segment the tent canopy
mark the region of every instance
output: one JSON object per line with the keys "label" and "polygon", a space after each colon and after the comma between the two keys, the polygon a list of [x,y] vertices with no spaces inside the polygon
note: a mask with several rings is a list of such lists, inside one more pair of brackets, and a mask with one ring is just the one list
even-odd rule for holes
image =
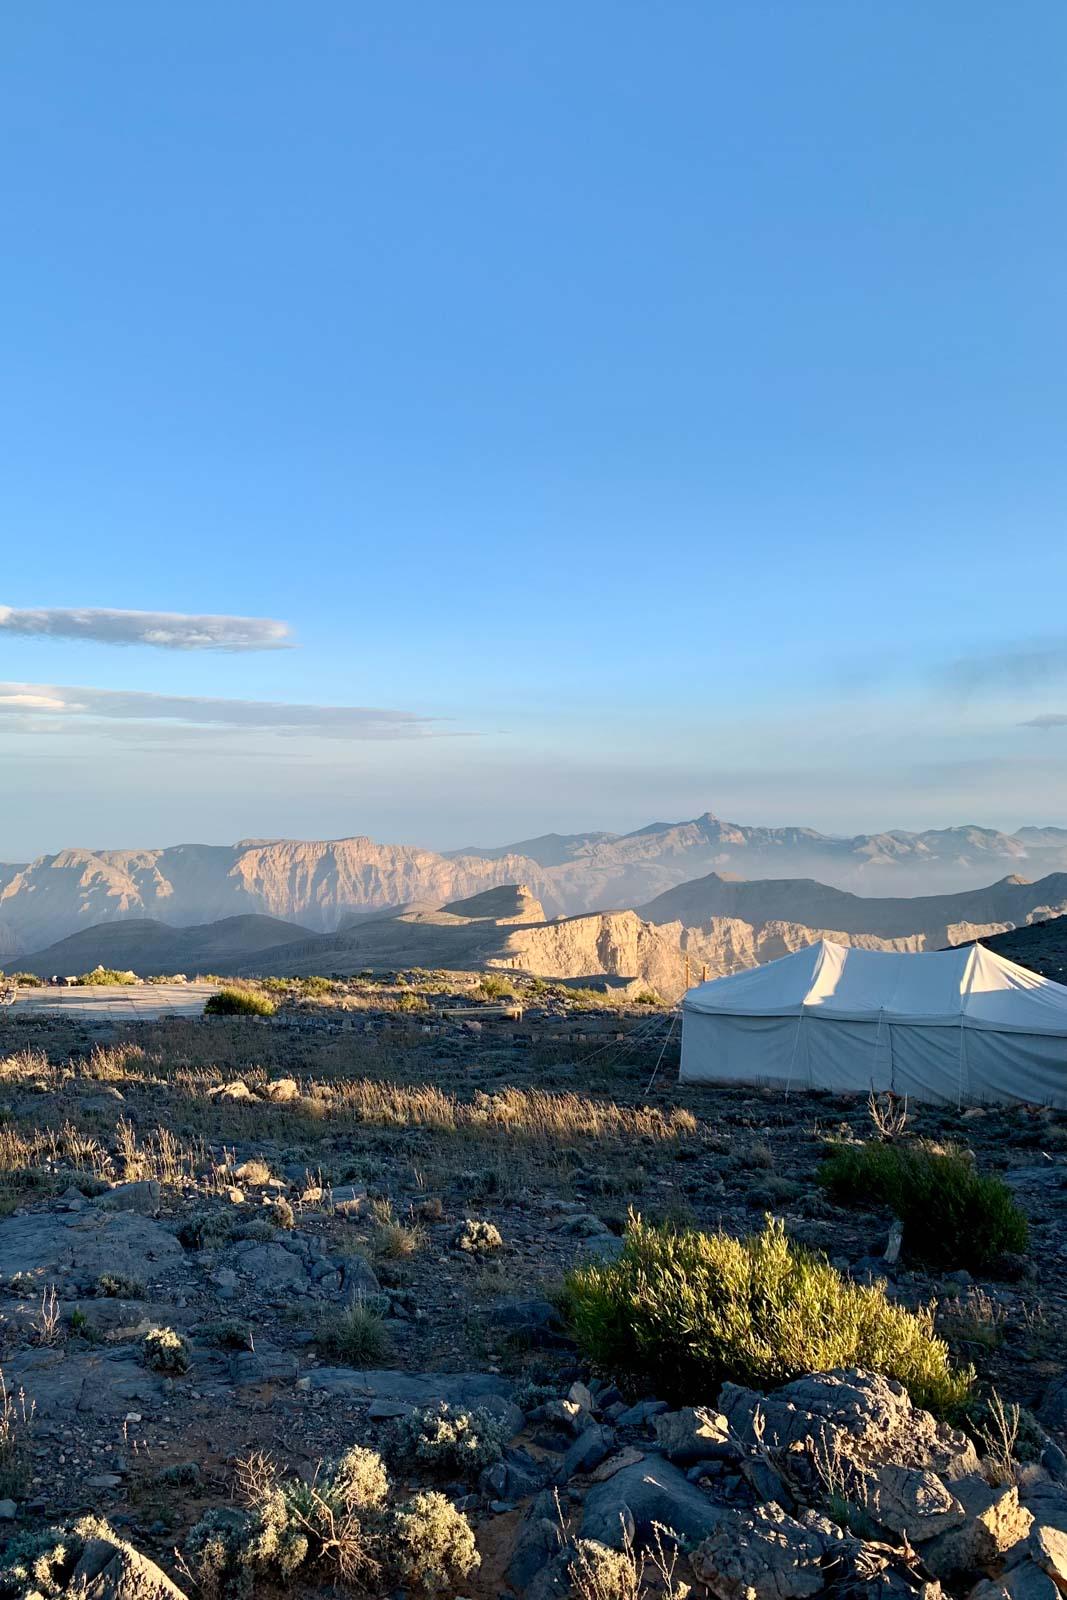
{"label": "tent canopy", "polygon": [[766,965],[702,984],[686,993],[682,1010],[695,1015],[775,1018],[806,1016],[855,1022],[877,1022],[1067,1036],[1067,987],[1012,963],[980,945],[919,954],[862,950],[823,940]]}

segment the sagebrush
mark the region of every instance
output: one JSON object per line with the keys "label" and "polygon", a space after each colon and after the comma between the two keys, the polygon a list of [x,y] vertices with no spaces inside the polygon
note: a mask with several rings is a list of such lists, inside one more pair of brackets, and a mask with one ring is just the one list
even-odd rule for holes
{"label": "sagebrush", "polygon": [[269,1456],[256,1455],[241,1464],[239,1479],[243,1507],[208,1512],[190,1533],[186,1546],[186,1563],[205,1600],[244,1600],[266,1584],[291,1584],[292,1578],[328,1580],[345,1587],[380,1588],[402,1584],[430,1591],[453,1590],[480,1565],[473,1532],[465,1516],[442,1495],[422,1493],[399,1505],[389,1504],[389,1480],[379,1454],[357,1445],[332,1462],[323,1463],[310,1480],[283,1476]]}
{"label": "sagebrush", "polygon": [[500,1460],[508,1435],[507,1425],[483,1407],[465,1411],[441,1402],[436,1405],[419,1409],[394,1420],[385,1436],[384,1447],[389,1457],[398,1465],[417,1461],[444,1473],[455,1473],[472,1480],[486,1467]]}

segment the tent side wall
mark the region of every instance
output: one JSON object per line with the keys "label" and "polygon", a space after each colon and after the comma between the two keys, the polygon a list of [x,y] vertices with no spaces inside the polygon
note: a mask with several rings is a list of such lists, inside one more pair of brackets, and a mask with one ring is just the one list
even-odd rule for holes
{"label": "tent side wall", "polygon": [[680,1081],[692,1083],[754,1083],[845,1092],[894,1091],[918,1101],[953,1104],[1030,1102],[1067,1108],[1067,1037],[921,1024],[853,1021],[812,1016],[757,1017],[683,1010]]}
{"label": "tent side wall", "polygon": [[889,1089],[892,1072],[889,1026],[875,1023],[826,1020],[811,1016],[759,1017],[684,1011],[680,1075],[682,1082],[754,1083],[849,1092]]}

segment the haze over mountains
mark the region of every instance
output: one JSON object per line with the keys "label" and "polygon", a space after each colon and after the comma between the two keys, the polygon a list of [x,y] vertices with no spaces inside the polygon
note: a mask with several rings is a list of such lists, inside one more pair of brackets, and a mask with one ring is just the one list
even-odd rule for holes
{"label": "haze over mountains", "polygon": [[[447,856],[359,839],[325,842],[248,842],[232,847],[189,846],[138,852],[65,851],[21,869],[9,869],[0,903],[9,966],[18,941],[18,964],[43,976],[81,972],[99,964],[150,974],[168,971],[304,975],[414,966],[475,969],[491,966],[569,980],[604,975],[638,979],[672,996],[704,968],[713,976],[771,960],[824,936],[873,949],[921,951],[994,935],[1067,914],[1067,871],[1050,872],[1032,882],[1015,872],[980,887],[917,895],[861,894],[805,876],[743,879],[716,871],[677,881],[712,849],[736,863],[771,859],[787,868],[817,849],[843,873],[874,887],[977,872],[1009,858],[1040,862],[1067,853],[1067,830],[1026,830],[1010,837],[976,829],[836,841],[806,830],[745,829],[706,818],[618,838],[584,836],[523,841],[541,860],[514,848],[485,854],[470,850]],[[672,886],[630,905],[566,907],[666,877]],[[58,942],[33,935],[60,929]]]}
{"label": "haze over mountains", "polygon": [[335,932],[352,915],[418,904],[440,906],[504,884],[525,884],[550,916],[646,905],[680,884],[713,873],[774,880],[805,878],[859,895],[903,897],[974,889],[1013,873],[1033,879],[1067,869],[1067,828],[1026,827],[1013,834],[974,827],[836,838],[802,827],[768,828],[724,822],[708,813],[692,821],[648,826],[629,834],[549,835],[508,846],[443,853],[356,837],[331,841],[247,840],[231,846],[182,845],[144,850],[67,849],[26,864],[0,865],[0,956],[40,949],[80,929],[117,919],[150,918],[175,926],[202,924],[233,916],[264,915],[298,923],[316,932]]}

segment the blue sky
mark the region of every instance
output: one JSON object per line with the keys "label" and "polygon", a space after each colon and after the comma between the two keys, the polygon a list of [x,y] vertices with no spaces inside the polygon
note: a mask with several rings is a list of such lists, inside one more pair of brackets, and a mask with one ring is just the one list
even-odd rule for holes
{"label": "blue sky", "polygon": [[[0,717],[0,860],[62,847],[361,832],[444,847],[588,827],[626,828],[702,812],[840,831],[963,823],[1067,822],[1067,361],[1067,14],[1058,0],[999,5],[732,0],[721,3],[357,4],[40,4],[0,18],[0,110],[5,244],[0,256],[0,608]],[[159,628],[62,624],[67,610],[275,619],[290,629],[263,649],[176,648]],[[385,719],[317,707],[399,712]]]}

